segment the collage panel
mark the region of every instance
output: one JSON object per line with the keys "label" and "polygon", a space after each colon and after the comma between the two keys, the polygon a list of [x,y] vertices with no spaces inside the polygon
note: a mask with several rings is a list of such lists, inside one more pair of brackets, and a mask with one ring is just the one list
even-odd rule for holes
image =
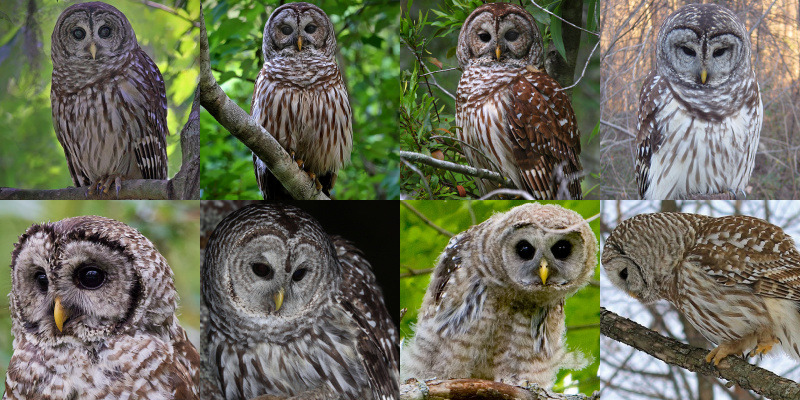
{"label": "collage panel", "polygon": [[796,292],[800,255],[795,243],[800,234],[796,221],[800,213],[800,202],[794,201],[604,201],[602,216],[603,237],[601,288],[602,325],[600,377],[603,399],[732,399],[755,398],[782,399],[796,398],[799,378],[797,367],[800,314]]}
{"label": "collage panel", "polygon": [[401,357],[401,398],[416,398],[413,393],[425,392],[433,398],[447,398],[446,393],[463,391],[464,398],[487,399],[480,393],[505,393],[511,398],[524,398],[534,392],[538,398],[563,398],[567,395],[584,395],[575,398],[588,398],[601,387],[596,374],[600,360],[599,288],[598,239],[600,232],[600,201],[403,201],[400,205],[400,307],[405,311],[400,327],[402,342]]}
{"label": "collage panel", "polygon": [[199,225],[200,207],[197,201],[1,201],[0,205],[2,265],[10,266],[0,276],[0,372],[5,378],[3,399],[119,399],[134,394],[139,399],[176,398],[191,399],[200,359],[195,349],[200,337]]}
{"label": "collage panel", "polygon": [[399,114],[402,166],[400,182],[403,195],[409,199],[517,198],[529,199],[565,199],[598,198],[600,140],[595,139],[599,122],[600,60],[598,56],[598,2],[592,0],[564,2],[499,2],[434,0],[410,2],[403,6],[400,36],[403,46],[401,57],[403,95]]}
{"label": "collage panel", "polygon": [[204,365],[201,398],[248,399],[263,395],[270,399],[375,399],[398,398],[398,287],[395,273],[398,258],[398,216],[395,202],[249,202],[203,201],[203,240],[204,261],[202,270],[204,315],[200,350]]}
{"label": "collage panel", "polygon": [[601,4],[603,19],[601,49],[603,64],[601,91],[601,167],[603,179],[599,192],[602,199],[797,199],[798,193],[796,151],[800,138],[800,32],[798,0],[755,1],[749,2],[721,1],[703,5],[685,1],[655,2],[644,0],[603,0]]}
{"label": "collage panel", "polygon": [[[400,97],[397,78],[399,73],[398,4],[390,1],[327,1],[313,4],[297,2],[241,0],[203,0],[209,55],[207,86],[215,86],[214,98],[204,98],[203,105],[208,112],[201,115],[201,190],[203,199],[328,199],[397,199],[399,195],[397,180],[398,172],[396,114]],[[264,130],[247,123],[245,112]],[[275,138],[276,142],[262,136],[265,132]]]}
{"label": "collage panel", "polygon": [[181,1],[177,5],[134,1],[81,2],[49,0],[3,1],[0,5],[0,92],[0,141],[0,199],[196,199],[199,161],[197,105],[194,101],[199,73],[196,63],[200,8],[199,0]]}

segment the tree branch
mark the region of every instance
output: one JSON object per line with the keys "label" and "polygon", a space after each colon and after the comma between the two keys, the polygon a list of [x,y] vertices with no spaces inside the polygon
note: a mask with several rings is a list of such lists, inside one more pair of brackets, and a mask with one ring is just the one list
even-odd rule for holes
{"label": "tree branch", "polygon": [[788,379],[779,376],[769,371],[750,364],[739,357],[729,356],[723,359],[717,367],[705,361],[705,357],[710,350],[690,346],[673,339],[665,337],[634,322],[601,307],[601,333],[610,338],[633,347],[667,363],[673,365],[708,376],[721,378],[736,384],[745,389],[750,390],[774,400],[788,400],[800,398],[800,385]]}
{"label": "tree branch", "polygon": [[504,383],[485,380],[471,379],[433,380],[422,382],[412,379],[400,387],[400,400],[442,400],[446,399],[457,400],[590,400],[596,400],[600,398],[597,392],[590,397],[583,395],[569,395],[554,393],[545,389],[532,385],[528,388],[509,385]]}
{"label": "tree branch", "polygon": [[458,164],[447,161],[439,160],[422,154],[406,151],[399,151],[400,157],[410,161],[417,162],[437,168],[451,171],[474,177],[481,178],[500,183],[511,187],[515,186],[510,179],[503,177],[496,172],[465,165]]}
{"label": "tree branch", "polygon": [[201,17],[200,52],[199,58],[200,68],[200,103],[223,127],[258,156],[295,199],[310,200],[314,199],[321,200],[329,199],[321,191],[317,191],[315,184],[307,174],[300,169],[291,157],[271,135],[225,94],[214,78],[210,64],[209,47],[204,19]]}

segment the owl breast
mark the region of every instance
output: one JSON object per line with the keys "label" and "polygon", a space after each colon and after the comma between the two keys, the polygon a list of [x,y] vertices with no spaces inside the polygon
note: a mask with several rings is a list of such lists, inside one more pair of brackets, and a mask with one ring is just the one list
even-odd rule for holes
{"label": "owl breast", "polygon": [[[466,157],[471,165],[498,172],[511,179],[518,188],[525,187],[518,167],[499,170],[497,166],[517,165],[512,150],[512,137],[507,133],[510,129],[507,121],[506,110],[511,100],[508,88],[513,79],[523,73],[525,69],[491,66],[474,66],[467,69],[461,77],[457,91],[456,125],[462,128],[459,132],[459,139],[469,144],[464,150]],[[488,193],[496,187],[486,180],[478,180],[479,185],[483,186],[482,193]],[[482,155],[469,146],[473,146],[481,151]]]}
{"label": "owl breast", "polygon": [[286,150],[295,152],[295,157],[305,161],[306,168],[319,174],[340,169],[349,159],[352,146],[352,113],[346,88],[335,62],[319,58],[294,59],[278,58],[265,62],[257,80],[253,104],[251,113],[276,139]]}
{"label": "owl breast", "polygon": [[759,94],[757,107],[740,107],[725,114],[711,115],[683,100],[681,93],[670,86],[659,85],[658,80],[664,79],[656,75],[653,87],[662,87],[661,105],[653,116],[653,130],[661,133],[661,145],[652,150],[649,170],[651,175],[649,185],[643,197],[647,199],[670,199],[695,194],[742,192],[748,184],[758,146],[763,111]]}

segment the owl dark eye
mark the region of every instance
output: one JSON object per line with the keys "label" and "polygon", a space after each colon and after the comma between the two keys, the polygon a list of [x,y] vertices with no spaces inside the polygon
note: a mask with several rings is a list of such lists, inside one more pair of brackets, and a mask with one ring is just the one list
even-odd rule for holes
{"label": "owl dark eye", "polygon": [[313,34],[317,29],[317,26],[312,24],[310,24],[305,27],[305,32],[309,34]]}
{"label": "owl dark eye", "polygon": [[684,46],[682,46],[680,47],[684,54],[688,55],[686,56],[694,57],[696,56],[696,52],[692,49],[688,47]]}
{"label": "owl dark eye", "polygon": [[111,34],[111,28],[107,26],[102,26],[98,31],[98,33],[99,37],[104,38],[108,38]]}
{"label": "owl dark eye", "polygon": [[272,279],[274,276],[274,271],[271,267],[266,264],[262,263],[254,263],[251,267],[254,273],[258,276],[264,278],[268,280]]}
{"label": "owl dark eye", "polygon": [[571,253],[572,249],[572,245],[569,241],[565,240],[560,240],[551,247],[551,251],[553,255],[556,259],[562,260],[567,258]]}
{"label": "owl dark eye", "polygon": [[303,279],[307,272],[307,269],[303,268],[300,268],[293,273],[292,278],[293,282],[298,282]]}
{"label": "owl dark eye", "polygon": [[44,271],[39,271],[35,273],[34,278],[35,280],[37,285],[42,292],[46,292],[48,287],[48,279]]}
{"label": "owl dark eye", "polygon": [[517,31],[513,30],[510,30],[506,32],[505,36],[504,36],[506,40],[511,41],[515,41],[519,37],[519,33]]}
{"label": "owl dark eye", "polygon": [[78,40],[83,40],[81,39],[85,38],[86,34],[85,30],[83,28],[77,27],[79,28],[75,28],[72,32],[73,37]]}
{"label": "owl dark eye", "polygon": [[84,289],[94,290],[102,286],[106,277],[106,273],[102,270],[93,266],[86,266],[79,269],[76,274],[76,280],[79,286]]}
{"label": "owl dark eye", "polygon": [[723,48],[715,50],[714,51],[712,54],[714,58],[720,57],[725,54],[725,53],[727,50],[727,48]]}
{"label": "owl dark eye", "polygon": [[619,277],[624,280],[627,280],[628,276],[628,271],[626,267],[619,272]]}
{"label": "owl dark eye", "polygon": [[293,31],[292,27],[288,26],[289,25],[285,25],[280,28],[281,32],[285,35],[290,35]]}
{"label": "owl dark eye", "polygon": [[522,240],[516,244],[516,252],[522,259],[527,260],[531,260],[535,253],[535,249],[528,241]]}
{"label": "owl dark eye", "polygon": [[480,40],[485,43],[488,43],[491,39],[491,35],[488,33],[484,33],[481,33],[478,35]]}

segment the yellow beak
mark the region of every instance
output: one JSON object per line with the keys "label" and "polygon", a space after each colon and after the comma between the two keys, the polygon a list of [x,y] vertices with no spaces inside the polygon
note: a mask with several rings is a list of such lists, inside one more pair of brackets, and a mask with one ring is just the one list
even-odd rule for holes
{"label": "yellow beak", "polygon": [[274,295],[275,309],[276,313],[281,307],[284,299],[284,290],[282,287],[277,294]]}
{"label": "yellow beak", "polygon": [[546,285],[546,281],[549,274],[549,270],[547,261],[543,259],[542,260],[540,266],[539,274],[542,281],[543,285]]}
{"label": "yellow beak", "polygon": [[96,57],[96,54],[97,48],[95,43],[93,42],[90,44],[89,51],[91,54],[93,61]]}
{"label": "yellow beak", "polygon": [[701,78],[701,83],[704,84],[706,83],[707,77],[707,70],[705,69],[704,68],[701,72],[700,76]]}
{"label": "yellow beak", "polygon": [[62,306],[60,298],[56,296],[54,307],[54,319],[57,327],[59,331],[63,331],[63,327],[65,320],[70,316],[66,309]]}
{"label": "yellow beak", "polygon": [[499,60],[501,55],[501,51],[499,45],[497,45],[496,50],[496,59]]}
{"label": "yellow beak", "polygon": [[302,37],[298,36],[298,41],[297,43],[298,47],[298,51],[301,51],[302,49]]}

